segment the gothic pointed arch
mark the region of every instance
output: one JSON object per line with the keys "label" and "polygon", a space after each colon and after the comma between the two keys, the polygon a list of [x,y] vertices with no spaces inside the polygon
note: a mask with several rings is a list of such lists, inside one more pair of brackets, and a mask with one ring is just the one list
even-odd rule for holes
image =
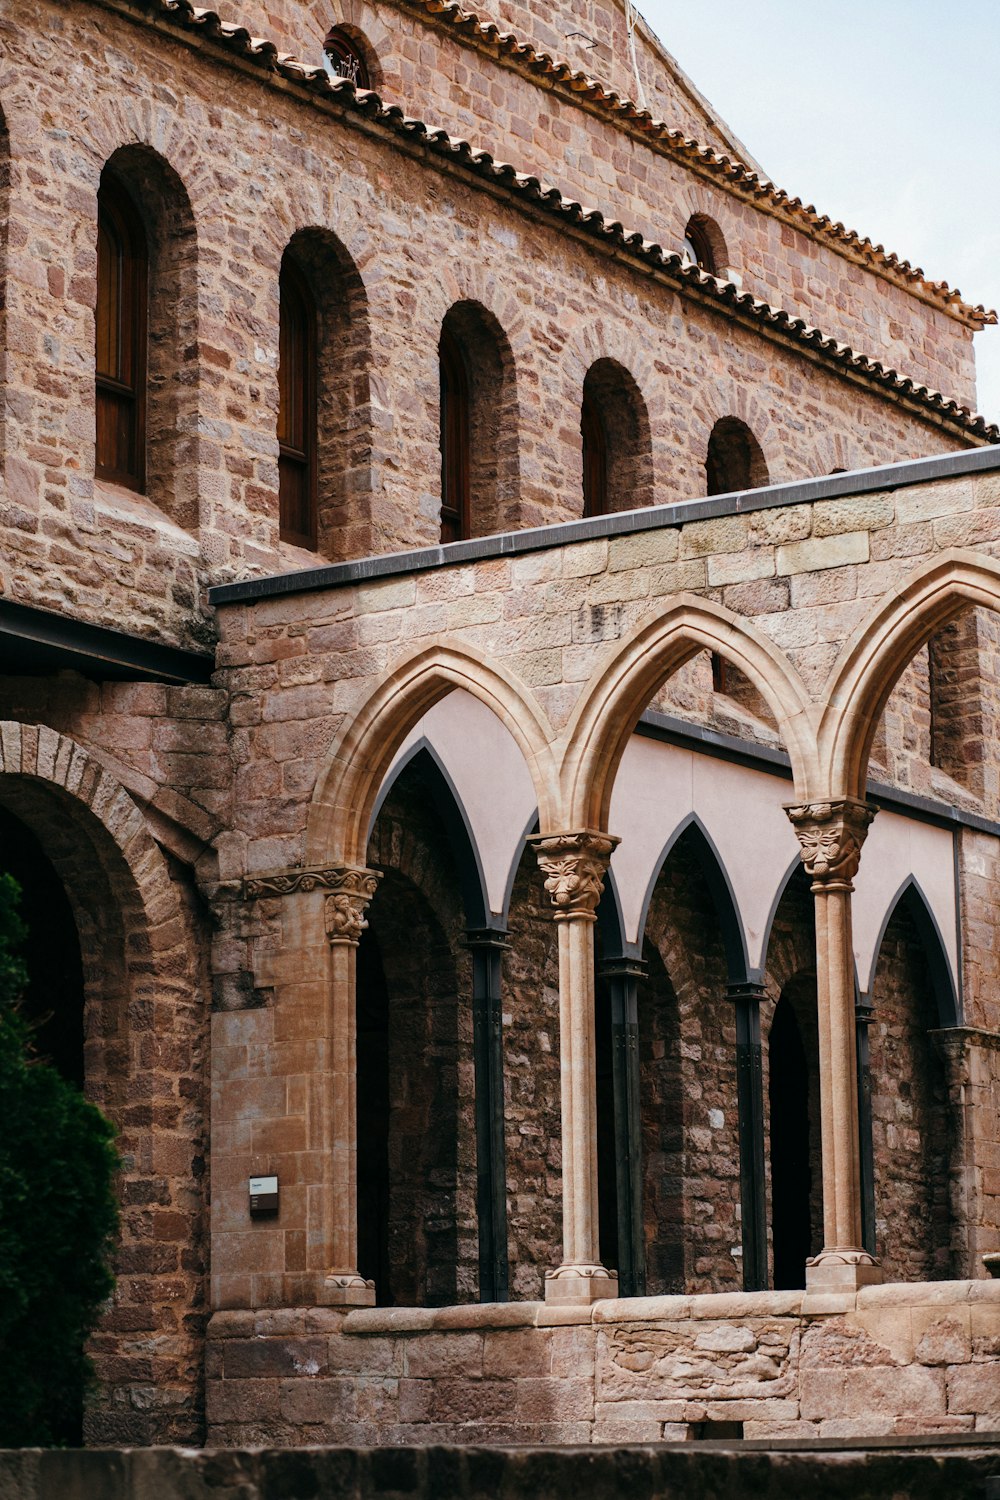
{"label": "gothic pointed arch", "polygon": [[931,992],[934,1000],[937,1024],[942,1027],[960,1025],[959,999],[940,928],[930,905],[916,877],[910,874],[902,883],[888,904],[874,947],[871,967],[867,981],[866,994],[871,995],[874,985],[881,952],[886,933],[899,910],[905,910],[921,947]]}
{"label": "gothic pointed arch", "polygon": [[1000,566],[993,558],[963,549],[949,549],[917,569],[862,622],[842,652],[825,693],[826,706],[818,728],[819,755],[816,768],[822,774],[810,795],[864,796],[870,750],[881,715],[896,682],[915,652],[970,605],[1000,611]]}
{"label": "gothic pointed arch", "polygon": [[562,766],[564,804],[572,826],[606,829],[614,780],[623,752],[644,707],[672,673],[705,648],[733,662],[750,680],[768,702],[791,759],[797,786],[816,757],[809,724],[810,704],[802,681],[783,653],[749,623],[711,601],[681,593],[661,615],[639,626],[618,643],[597,674],[586,685],[565,733]]}
{"label": "gothic pointed arch", "polygon": [[424,713],[455,688],[463,688],[495,712],[520,747],[537,793],[542,829],[560,828],[558,809],[552,798],[554,777],[550,774],[552,733],[546,717],[528,688],[499,665],[468,649],[435,642],[396,666],[340,731],[318,778],[310,809],[307,833],[307,859],[311,864],[335,860],[362,865],[371,813],[380,788],[399,746]]}
{"label": "gothic pointed arch", "polygon": [[639,923],[640,943],[643,935],[657,879],[674,848],[683,838],[696,858],[711,896],[724,948],[730,984],[745,983],[749,976],[749,961],[744,926],[731,880],[713,839],[699,816],[693,811],[673,830],[656,862],[645,893]]}

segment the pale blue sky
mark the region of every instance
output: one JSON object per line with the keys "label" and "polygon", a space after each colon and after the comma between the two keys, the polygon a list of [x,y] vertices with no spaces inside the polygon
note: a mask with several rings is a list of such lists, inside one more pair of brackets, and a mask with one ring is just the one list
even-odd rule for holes
{"label": "pale blue sky", "polygon": [[[639,0],[641,11],[666,46],[776,184],[924,269],[929,278],[946,280],[972,302],[1000,308],[1000,0],[753,0]],[[1000,328],[976,335],[980,411],[1000,421]]]}

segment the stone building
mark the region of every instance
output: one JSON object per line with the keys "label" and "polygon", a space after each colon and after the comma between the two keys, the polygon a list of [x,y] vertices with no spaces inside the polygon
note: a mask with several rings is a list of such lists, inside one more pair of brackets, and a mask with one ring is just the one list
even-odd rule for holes
{"label": "stone building", "polygon": [[223,18],[183,0],[7,0],[0,15],[0,316],[2,508],[0,848],[24,887],[38,1044],[116,1120],[123,1159],[117,1293],[92,1341],[100,1385],[85,1422],[90,1442],[567,1442],[982,1431],[1000,1426],[1000,1283],[986,1274],[1000,1247],[1000,955],[993,908],[1000,865],[1000,431],[974,415],[973,334],[995,315],[774,187],[653,36],[616,0],[506,3],[487,19],[440,0],[247,0]]}

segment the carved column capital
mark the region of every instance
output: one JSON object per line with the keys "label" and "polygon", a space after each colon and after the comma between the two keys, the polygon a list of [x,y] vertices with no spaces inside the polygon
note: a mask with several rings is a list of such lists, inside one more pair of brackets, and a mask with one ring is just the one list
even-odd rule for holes
{"label": "carved column capital", "polygon": [[619,839],[593,830],[583,830],[578,832],[531,836],[528,841],[534,847],[539,866],[545,876],[544,885],[555,909],[554,916],[557,921],[575,918],[596,921],[596,912],[611,854]]}
{"label": "carved column capital", "polygon": [[361,868],[344,868],[330,874],[336,877],[329,884],[330,893],[324,903],[325,928],[330,943],[356,946],[368,925],[365,913],[377,889],[380,873]]}
{"label": "carved column capital", "polygon": [[813,891],[852,890],[854,878],[858,871],[862,845],[877,810],[864,802],[850,797],[839,800],[785,806],[800,843],[802,861],[813,883]]}

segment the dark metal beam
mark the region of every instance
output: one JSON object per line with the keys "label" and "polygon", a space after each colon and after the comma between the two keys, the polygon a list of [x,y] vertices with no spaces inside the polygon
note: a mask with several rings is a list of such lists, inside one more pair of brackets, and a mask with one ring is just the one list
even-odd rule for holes
{"label": "dark metal beam", "polygon": [[208,684],[215,666],[214,654],[191,651],[79,620],[70,616],[0,598],[0,675],[17,676],[46,675],[63,670],[73,670],[92,680],[156,681],[175,685]]}
{"label": "dark metal beam", "polygon": [[480,1302],[503,1302],[509,1299],[509,1273],[507,1239],[507,1219],[502,1012],[502,958],[508,934],[497,929],[481,929],[468,931],[465,941],[472,955],[476,1139],[477,1143],[477,1204]]}
{"label": "dark metal beam", "polygon": [[736,1025],[737,1097],[741,1192],[743,1284],[746,1291],[766,1290],[768,1285],[763,1082],[759,1010],[761,1001],[767,997],[766,987],[758,983],[730,984],[728,996],[735,1006]]}
{"label": "dark metal beam", "polygon": [[637,1009],[638,981],[646,972],[646,964],[637,958],[615,957],[600,961],[599,974],[609,987],[611,1008],[614,1127],[617,1194],[619,1288],[621,1296],[642,1296],[646,1289],[645,1234],[643,1216],[640,1075]]}

